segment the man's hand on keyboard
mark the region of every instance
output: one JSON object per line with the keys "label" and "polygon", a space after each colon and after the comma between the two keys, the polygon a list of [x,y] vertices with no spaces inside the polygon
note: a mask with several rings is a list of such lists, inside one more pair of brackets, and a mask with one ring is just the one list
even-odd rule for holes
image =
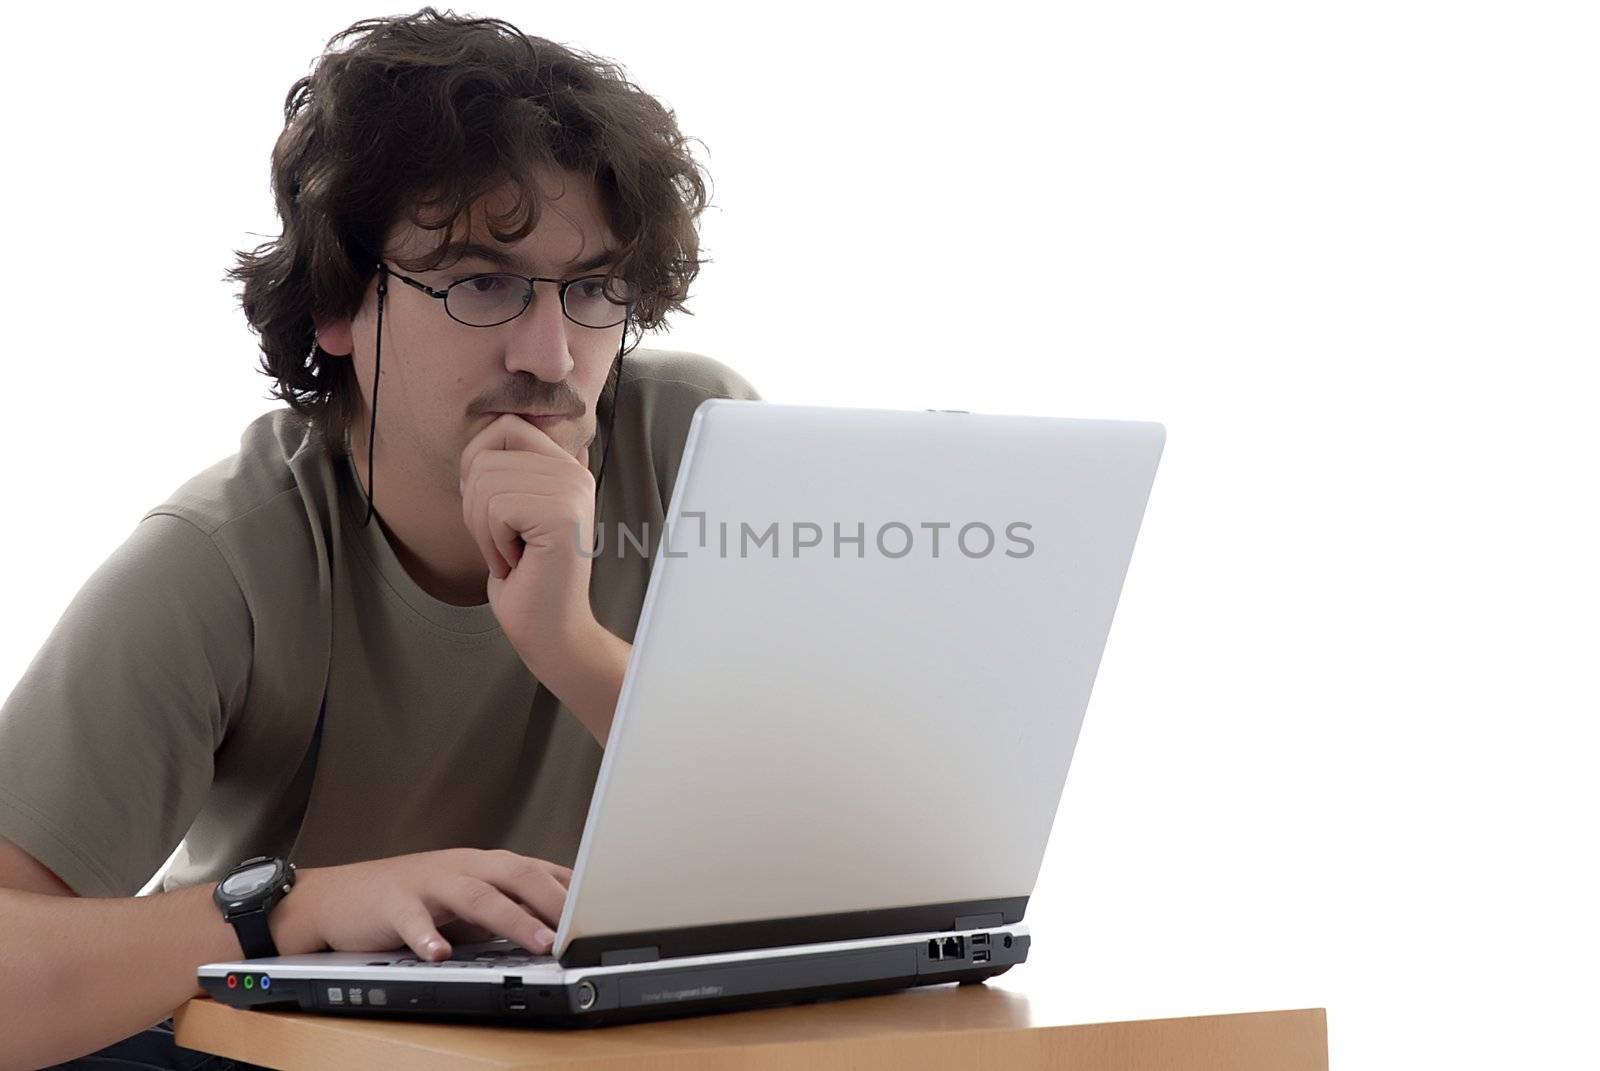
{"label": "man's hand on keyboard", "polygon": [[429,852],[334,867],[299,870],[294,888],[273,911],[270,924],[279,947],[320,947],[343,951],[375,951],[409,947],[421,961],[449,959],[452,947],[439,928],[448,927],[458,936],[482,934],[503,937],[539,956],[550,952],[573,872],[555,863],[506,851],[462,848]]}

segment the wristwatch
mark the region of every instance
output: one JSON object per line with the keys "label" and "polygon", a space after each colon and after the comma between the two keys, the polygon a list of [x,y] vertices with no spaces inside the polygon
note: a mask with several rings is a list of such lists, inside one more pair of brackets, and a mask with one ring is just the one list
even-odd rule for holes
{"label": "wristwatch", "polygon": [[215,888],[213,897],[225,920],[234,927],[245,959],[271,958],[279,955],[268,925],[268,912],[293,887],[296,867],[282,858],[262,856],[245,860],[232,869]]}

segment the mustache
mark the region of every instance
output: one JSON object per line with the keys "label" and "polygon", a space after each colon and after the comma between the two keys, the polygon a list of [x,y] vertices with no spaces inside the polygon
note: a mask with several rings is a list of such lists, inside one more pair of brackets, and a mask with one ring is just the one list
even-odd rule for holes
{"label": "mustache", "polygon": [[565,380],[553,383],[528,376],[511,380],[504,393],[496,399],[477,407],[477,414],[531,410],[577,417],[585,415],[588,408],[581,397]]}

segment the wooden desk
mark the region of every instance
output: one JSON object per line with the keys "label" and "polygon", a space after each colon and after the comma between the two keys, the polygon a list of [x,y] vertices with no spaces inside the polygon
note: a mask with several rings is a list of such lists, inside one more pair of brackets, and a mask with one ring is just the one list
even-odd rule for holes
{"label": "wooden desk", "polygon": [[176,1012],[176,1041],[182,1045],[288,1071],[323,1069],[405,1071],[539,1069],[626,1071],[779,1071],[836,1067],[859,1069],[985,1069],[1076,1068],[1111,1071],[1327,1071],[1326,1012],[1316,1009],[1083,1025],[1051,1022],[1021,993],[988,985],[945,985],[876,996],[583,1030],[540,1029],[344,1018],[300,1013],[236,1010],[207,999],[193,999]]}

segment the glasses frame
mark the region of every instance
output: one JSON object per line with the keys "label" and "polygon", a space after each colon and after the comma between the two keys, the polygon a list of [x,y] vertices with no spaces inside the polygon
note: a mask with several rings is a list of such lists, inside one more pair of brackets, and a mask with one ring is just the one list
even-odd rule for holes
{"label": "glasses frame", "polygon": [[[531,306],[535,292],[534,284],[542,281],[558,285],[558,302],[565,318],[577,325],[592,330],[606,330],[629,321],[637,301],[621,306],[623,316],[614,323],[599,327],[578,321],[566,307],[565,298],[569,288],[578,283],[597,279],[606,280],[606,273],[594,273],[567,279],[526,276],[507,271],[480,272],[458,279],[442,291],[393,270],[385,262],[379,262],[381,270],[420,291],[429,297],[444,302],[444,310],[451,319],[465,326],[484,328],[500,326],[518,318]],[[512,277],[529,283],[528,295],[521,308],[510,316],[493,324],[477,324],[462,320],[449,310],[448,297],[450,289],[483,277]]]}

